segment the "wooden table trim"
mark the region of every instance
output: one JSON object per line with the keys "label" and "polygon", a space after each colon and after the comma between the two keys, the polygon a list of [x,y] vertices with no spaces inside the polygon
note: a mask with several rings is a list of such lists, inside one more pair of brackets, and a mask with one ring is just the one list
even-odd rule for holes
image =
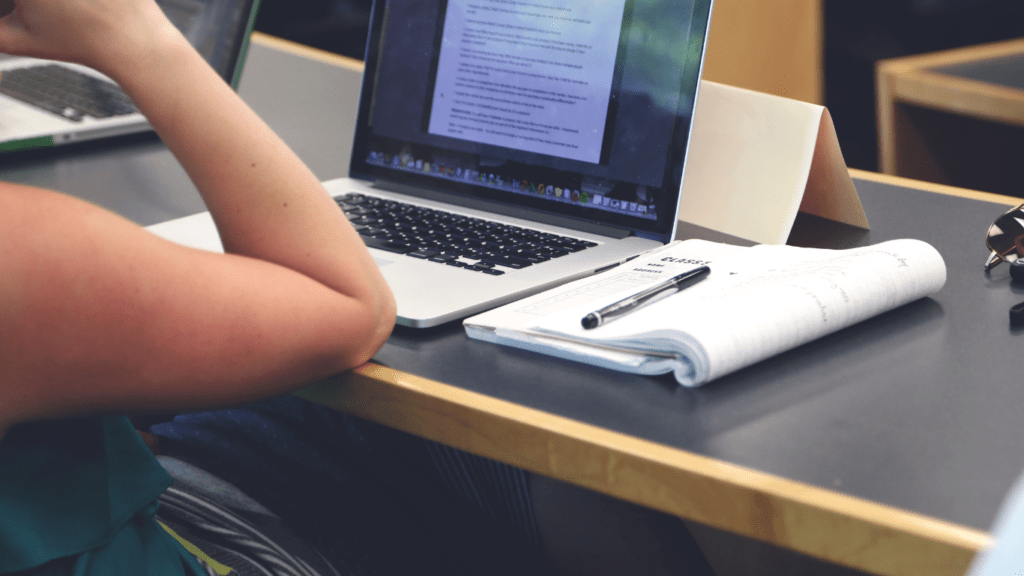
{"label": "wooden table trim", "polygon": [[880,61],[876,67],[876,84],[880,166],[883,173],[898,174],[897,145],[898,104],[904,103],[980,119],[1024,127],[1024,90],[990,84],[942,73],[935,68],[1024,54],[1024,38],[1007,41]]}
{"label": "wooden table trim", "polygon": [[357,59],[315,48],[260,32],[254,31],[251,35],[251,41],[256,44],[325,63],[355,71],[362,72],[364,67],[363,61]]}
{"label": "wooden table trim", "polygon": [[1024,38],[1001,41],[922,54],[890,59],[883,62],[898,63],[917,69],[950,66],[970,62],[993,59],[1021,54],[1024,50]]}
{"label": "wooden table trim", "polygon": [[1024,202],[1022,198],[980,191],[942,184],[928,182],[887,174],[882,174],[858,169],[848,168],[851,178],[872,181],[899,187],[904,187],[980,201],[1015,206],[1019,205]]}
{"label": "wooden table trim", "polygon": [[886,87],[891,103],[902,102],[978,118],[1017,125],[1024,125],[1024,90],[953,76],[932,70],[911,68],[903,64],[883,61],[879,66],[879,75],[885,77]]}
{"label": "wooden table trim", "polygon": [[596,427],[371,363],[300,391],[299,395],[330,407],[420,436],[694,521],[870,573],[884,575],[963,575],[975,553],[990,543],[990,537],[983,531],[860,499]]}

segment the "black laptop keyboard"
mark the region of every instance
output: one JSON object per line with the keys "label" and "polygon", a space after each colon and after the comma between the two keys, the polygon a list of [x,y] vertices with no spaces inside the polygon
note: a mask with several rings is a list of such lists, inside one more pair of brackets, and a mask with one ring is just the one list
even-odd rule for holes
{"label": "black laptop keyboard", "polygon": [[596,243],[394,201],[353,193],[349,193],[335,198],[367,246],[426,260],[493,275],[504,274],[503,268],[520,269],[593,247]]}
{"label": "black laptop keyboard", "polygon": [[0,93],[4,94],[70,120],[81,121],[83,117],[105,118],[133,113],[138,110],[125,93],[115,84],[57,64],[43,64],[4,71],[0,79]]}

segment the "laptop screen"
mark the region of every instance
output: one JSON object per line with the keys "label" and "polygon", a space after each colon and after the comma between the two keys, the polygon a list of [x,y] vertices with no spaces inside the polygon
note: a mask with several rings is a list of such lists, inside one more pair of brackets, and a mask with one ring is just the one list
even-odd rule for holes
{"label": "laptop screen", "polygon": [[365,63],[364,83],[349,175],[442,190],[621,228],[666,242],[675,224],[687,143],[700,72],[712,0],[380,0],[374,5]]}

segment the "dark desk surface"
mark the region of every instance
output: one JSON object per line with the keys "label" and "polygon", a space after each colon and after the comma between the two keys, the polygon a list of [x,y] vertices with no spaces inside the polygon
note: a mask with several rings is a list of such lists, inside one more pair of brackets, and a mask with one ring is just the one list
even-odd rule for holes
{"label": "dark desk surface", "polygon": [[680,388],[670,376],[651,378],[623,374],[467,339],[460,324],[427,331],[399,328],[374,360],[382,365],[604,428],[817,486],[987,530],[1006,491],[1024,467],[1024,425],[1016,426],[1024,409],[1024,381],[1016,359],[1024,346],[1024,331],[1009,328],[1008,308],[1024,298],[1024,286],[1012,286],[1005,265],[986,276],[984,232],[1005,207],[858,179],[857,184],[873,230],[849,236],[845,245],[864,245],[902,237],[923,239],[937,248],[947,262],[948,280],[942,292],[695,389]]}
{"label": "dark desk surface", "polygon": [[1024,54],[1013,55],[990,58],[975,61],[935,67],[934,71],[944,74],[984,83],[1007,87],[1019,90],[1024,90]]}
{"label": "dark desk surface", "polygon": [[[670,376],[651,378],[622,374],[466,338],[459,323],[429,330],[397,329],[374,361],[399,375],[367,371],[370,385],[351,377],[331,384],[311,397],[384,423],[689,518],[868,571],[889,574],[960,574],[980,546],[1008,489],[1024,467],[1024,427],[1016,425],[1024,407],[1024,383],[1014,362],[1024,341],[1024,331],[1009,328],[1008,308],[1024,299],[1024,286],[1012,285],[1005,265],[986,275],[984,234],[992,220],[1007,209],[1006,205],[953,196],[863,177],[854,179],[873,229],[866,232],[808,218],[799,223],[790,243],[841,248],[906,237],[925,240],[937,248],[947,263],[948,281],[941,292],[713,382],[699,389],[681,388]],[[909,534],[930,542],[894,543]],[[630,444],[636,438],[666,449]],[[411,375],[454,387],[436,387]],[[664,464],[671,472],[646,470]],[[479,393],[478,399],[461,397],[466,392]],[[570,421],[549,422],[548,414]],[[834,545],[843,540],[852,550]],[[625,456],[643,454],[636,462]]]}
{"label": "dark desk surface", "polygon": [[[467,339],[459,323],[428,330],[398,328],[374,361],[390,370],[369,366],[311,390],[318,399],[379,421],[693,519],[866,570],[889,574],[960,573],[980,545],[1005,493],[1024,466],[1024,379],[1017,373],[1024,332],[1008,327],[1008,308],[1024,299],[1024,287],[1011,284],[1005,264],[988,275],[983,271],[985,230],[1006,205],[918,189],[913,182],[860,175],[855,181],[873,229],[867,233],[812,220],[801,221],[792,243],[832,247],[863,245],[901,237],[919,238],[935,245],[948,264],[948,284],[937,294],[695,389],[679,388],[672,379],[631,376]],[[144,225],[203,210],[195,190],[161,143],[150,135],[80,147],[0,157],[0,179],[55,188],[102,204]],[[269,39],[259,38],[251,53],[240,92],[324,179],[344,175],[351,113],[323,104],[323,94],[354,94],[353,72],[295,56]],[[317,79],[314,87],[302,90],[303,75]]]}

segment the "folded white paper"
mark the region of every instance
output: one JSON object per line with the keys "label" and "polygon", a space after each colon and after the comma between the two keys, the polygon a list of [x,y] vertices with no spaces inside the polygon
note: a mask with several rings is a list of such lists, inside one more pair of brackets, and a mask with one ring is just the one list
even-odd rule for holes
{"label": "folded white paper", "polygon": [[680,220],[759,243],[784,244],[790,234],[798,211],[868,229],[868,222],[840,150],[833,123],[827,109],[821,106],[702,80],[695,111],[678,216]]}

